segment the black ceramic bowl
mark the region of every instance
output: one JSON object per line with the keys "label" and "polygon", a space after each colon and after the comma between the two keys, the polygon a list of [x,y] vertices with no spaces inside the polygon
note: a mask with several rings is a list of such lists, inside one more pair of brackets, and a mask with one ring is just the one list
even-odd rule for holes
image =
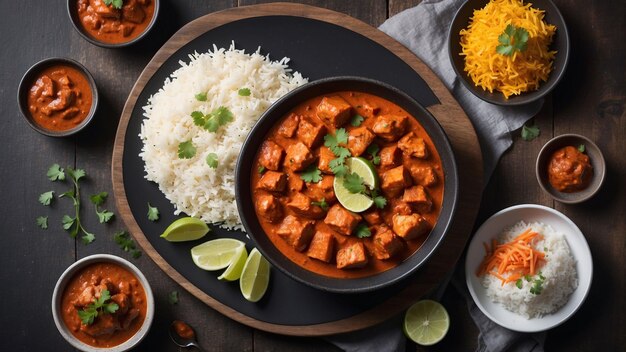
{"label": "black ceramic bowl", "polygon": [[[599,190],[604,182],[606,170],[606,164],[601,150],[589,139],[583,136],[575,134],[565,134],[553,138],[543,146],[538,155],[536,163],[536,177],[540,187],[554,199],[562,203],[571,204],[579,203],[589,199],[595,195]],[[593,169],[593,175],[587,188],[577,192],[566,193],[558,191],[551,186],[548,177],[548,167],[552,154],[559,149],[568,146],[578,147],[583,144],[585,149],[584,153],[589,156],[589,161]]]}
{"label": "black ceramic bowl", "polygon": [[[375,290],[395,283],[408,276],[422,266],[435,251],[445,235],[451,223],[457,205],[458,183],[456,162],[451,146],[443,129],[432,115],[422,106],[403,92],[382,82],[356,77],[334,77],[314,81],[294,90],[276,102],[264,113],[248,135],[238,158],[236,170],[236,198],[238,210],[244,227],[263,255],[277,268],[293,279],[321,290],[339,293],[359,293]],[[278,250],[264,232],[257,218],[252,197],[253,191],[250,180],[253,172],[252,166],[262,142],[269,131],[280,119],[299,103],[314,97],[341,91],[357,91],[369,93],[386,99],[400,106],[419,121],[431,138],[442,160],[445,186],[442,210],[437,223],[421,247],[404,261],[394,268],[368,277],[352,279],[342,279],[323,276],[305,269],[294,263]]]}
{"label": "black ceramic bowl", "polygon": [[[90,72],[81,64],[74,60],[66,58],[49,58],[38,62],[29,68],[22,78],[19,85],[17,95],[18,105],[21,112],[27,123],[36,131],[42,134],[53,137],[65,137],[73,135],[84,129],[91,121],[96,113],[98,102],[98,90],[94,79]],[[92,93],[92,104],[88,114],[83,121],[72,129],[61,131],[50,130],[43,127],[36,123],[29,109],[28,102],[28,93],[38,74],[47,68],[56,65],[66,65],[74,68],[83,74],[87,80]]]}
{"label": "black ceramic bowl", "polygon": [[154,2],[154,13],[149,23],[142,33],[125,42],[119,43],[109,43],[102,41],[88,33],[84,28],[80,21],[77,6],[77,0],[67,0],[67,12],[74,28],[83,38],[94,45],[106,48],[123,48],[134,44],[139,41],[147,35],[156,23],[160,7],[160,0],[150,0]]}
{"label": "black ceramic bowl", "polygon": [[490,0],[468,0],[458,10],[451,24],[448,35],[448,52],[452,66],[463,85],[472,93],[484,101],[499,105],[523,105],[537,100],[543,97],[553,90],[565,72],[569,57],[570,48],[568,31],[564,19],[555,4],[550,0],[529,0],[533,7],[545,11],[544,21],[557,27],[550,49],[557,51],[553,64],[553,69],[549,76],[548,81],[541,83],[539,89],[512,96],[506,99],[503,94],[497,91],[491,93],[476,86],[464,70],[465,60],[461,55],[460,30],[467,28],[474,11],[483,8]]}

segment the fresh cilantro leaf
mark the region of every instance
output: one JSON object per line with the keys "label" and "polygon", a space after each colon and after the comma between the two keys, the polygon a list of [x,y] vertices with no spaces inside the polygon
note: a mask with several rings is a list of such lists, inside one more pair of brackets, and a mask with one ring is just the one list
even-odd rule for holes
{"label": "fresh cilantro leaf", "polygon": [[75,198],[75,193],[73,189],[65,192],[60,195],[59,194],[59,198],[67,197],[71,198]]}
{"label": "fresh cilantro leaf", "polygon": [[97,206],[102,205],[106,200],[108,196],[108,193],[106,192],[101,192],[90,196],[90,200],[92,203],[93,204]]}
{"label": "fresh cilantro leaf", "polygon": [[98,314],[97,312],[94,308],[86,308],[82,310],[80,310],[77,312],[80,319],[83,325],[90,325],[94,322],[95,316],[96,318]]}
{"label": "fresh cilantro leaf", "polygon": [[122,250],[126,252],[130,252],[132,257],[136,259],[140,257],[142,253],[137,249],[134,241],[126,231],[117,231],[113,236],[114,242],[119,245]]}
{"label": "fresh cilantro leaf", "polygon": [[315,165],[311,165],[304,170],[300,173],[300,176],[302,180],[308,183],[316,183],[322,180],[321,172]]}
{"label": "fresh cilantro leaf", "polygon": [[242,88],[238,90],[238,95],[243,96],[250,96],[251,92],[249,88]]}
{"label": "fresh cilantro leaf", "polygon": [[156,207],[152,207],[148,201],[148,211],[147,215],[149,220],[152,221],[157,221],[159,218],[159,211]]}
{"label": "fresh cilantro leaf", "polygon": [[348,143],[348,138],[349,136],[345,128],[341,128],[337,130],[335,136],[338,144],[344,144],[344,145]]}
{"label": "fresh cilantro leaf", "polygon": [[342,158],[344,159],[352,156],[351,155],[350,150],[344,147],[337,147],[336,149],[335,147],[334,154],[336,151],[336,155],[338,158]]}
{"label": "fresh cilantro leaf", "polygon": [[210,132],[216,132],[220,126],[222,126],[229,122],[233,122],[234,116],[230,110],[223,106],[221,106],[216,109],[210,113],[210,116],[203,127]]}
{"label": "fresh cilantro leaf", "polygon": [[361,115],[357,114],[355,114],[351,119],[351,120],[350,124],[355,127],[359,127],[362,123],[364,120],[364,119]]}
{"label": "fresh cilantro leaf", "polygon": [[131,250],[131,254],[132,258],[137,259],[142,256],[142,252],[136,249],[133,250]]}
{"label": "fresh cilantro leaf", "polygon": [[334,159],[329,162],[329,166],[332,172],[337,176],[341,176],[345,175],[348,171],[348,169],[346,165],[345,164],[345,158],[337,158],[335,159]]}
{"label": "fresh cilantro leaf", "polygon": [[366,152],[370,155],[372,159],[372,163],[375,165],[379,165],[381,160],[380,161],[380,157],[378,154],[379,150],[380,152],[380,147],[376,144],[370,144],[366,150]]}
{"label": "fresh cilantro leaf", "polygon": [[359,238],[364,238],[369,237],[371,236],[371,232],[367,225],[366,225],[362,223],[358,224],[354,231],[354,234]]}
{"label": "fresh cilantro leaf", "polygon": [[521,289],[523,285],[522,279],[518,279],[516,282],[516,287],[519,289]]}
{"label": "fresh cilantro leaf", "polygon": [[64,169],[59,166],[60,165],[55,163],[48,169],[47,174],[46,174],[50,181],[54,181],[61,180],[59,181],[65,180],[65,176]]}
{"label": "fresh cilantro leaf", "polygon": [[172,291],[168,294],[168,302],[172,305],[174,305],[178,303],[179,299],[179,295],[178,291],[174,291],[176,290]]}
{"label": "fresh cilantro leaf", "polygon": [[114,214],[113,212],[107,210],[99,211],[96,208],[96,213],[98,217],[100,223],[106,223],[110,221],[113,218]]}
{"label": "fresh cilantro leaf", "polygon": [[189,159],[196,155],[196,149],[191,140],[187,140],[189,141],[182,142],[179,144],[178,149],[178,157],[181,159]]}
{"label": "fresh cilantro leaf", "polygon": [[70,176],[75,183],[78,183],[80,179],[86,176],[86,172],[82,169],[77,169],[67,168],[67,171]]}
{"label": "fresh cilantro leaf", "polygon": [[312,200],[311,205],[315,206],[319,206],[320,207],[324,210],[327,210],[329,207],[328,203],[327,203],[325,198],[321,198],[319,202],[313,201]]}
{"label": "fresh cilantro leaf", "polygon": [[585,153],[586,148],[584,144],[580,144],[577,149],[578,149],[579,152],[584,153]]}
{"label": "fresh cilantro leaf", "polygon": [[206,162],[210,168],[217,168],[218,166],[218,159],[217,154],[213,153],[209,153],[206,158]]}
{"label": "fresh cilantro leaf", "polygon": [[263,174],[266,170],[264,166],[259,166],[258,168],[258,172],[259,174]]}
{"label": "fresh cilantro leaf", "polygon": [[206,92],[202,92],[202,93],[195,94],[195,99],[202,102],[207,101],[207,94]]}
{"label": "fresh cilantro leaf", "polygon": [[53,199],[53,197],[54,191],[43,192],[39,197],[39,202],[44,205],[46,206],[50,205],[50,204]]}
{"label": "fresh cilantro leaf", "polygon": [[527,49],[527,43],[529,38],[529,34],[526,29],[509,24],[506,28],[504,32],[497,38],[500,44],[496,48],[496,52],[503,55],[508,56],[512,56],[516,51],[522,52]]}
{"label": "fresh cilantro leaf", "polygon": [[71,217],[67,215],[64,215],[62,218],[63,229],[65,230],[69,230],[74,224],[76,220],[76,219]]}
{"label": "fresh cilantro leaf", "polygon": [[382,209],[386,206],[387,202],[386,198],[382,196],[374,196],[373,198],[374,204],[377,208]]}
{"label": "fresh cilantro leaf", "polygon": [[100,314],[112,314],[116,312],[119,308],[118,304],[111,302],[107,303],[111,298],[110,293],[107,289],[100,291],[100,295],[98,298],[94,298],[94,301],[86,306],[82,309],[78,311],[78,315],[84,325],[89,325],[93,323],[95,318]]}
{"label": "fresh cilantro leaf", "polygon": [[343,182],[343,186],[351,193],[365,193],[366,189],[363,178],[359,175],[351,172],[351,173],[345,175]]}
{"label": "fresh cilantro leaf", "polygon": [[40,216],[36,218],[36,225],[43,229],[47,229],[48,227],[48,216]]}
{"label": "fresh cilantro leaf", "polygon": [[544,282],[545,278],[540,272],[538,276],[539,276],[539,278],[534,280],[533,283],[533,284],[530,289],[530,293],[533,294],[537,295],[541,294],[543,288],[542,286]]}
{"label": "fresh cilantro leaf", "polygon": [[334,152],[336,148],[343,144],[344,145],[348,143],[348,134],[344,128],[340,128],[335,131],[335,135],[330,134],[324,135],[324,141],[325,141],[324,145],[332,150],[335,155],[339,156],[337,152]]}
{"label": "fresh cilantro leaf", "polygon": [[113,5],[113,7],[117,9],[121,9],[123,4],[123,0],[104,0],[105,5],[110,6],[108,5]]}
{"label": "fresh cilantro leaf", "polygon": [[191,114],[191,116],[195,125],[201,127],[203,127],[205,124],[206,123],[205,116],[202,112],[198,111],[193,111]]}
{"label": "fresh cilantro leaf", "polygon": [[527,282],[531,282],[532,278],[530,275],[525,275],[524,278]]}
{"label": "fresh cilantro leaf", "polygon": [[526,141],[530,141],[536,138],[540,135],[540,131],[539,127],[533,124],[534,125],[529,126],[525,124],[524,124],[522,128],[521,135],[522,139]]}
{"label": "fresh cilantro leaf", "polygon": [[84,244],[88,244],[93,242],[95,239],[95,235],[91,233],[87,232],[83,229],[83,231],[84,235],[81,238]]}

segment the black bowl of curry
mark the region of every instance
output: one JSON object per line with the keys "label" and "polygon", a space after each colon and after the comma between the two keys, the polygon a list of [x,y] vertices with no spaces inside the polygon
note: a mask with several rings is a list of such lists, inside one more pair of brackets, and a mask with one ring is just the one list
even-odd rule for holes
{"label": "black bowl of curry", "polygon": [[146,335],[151,325],[154,315],[154,299],[149,283],[137,267],[120,257],[104,254],[97,254],[83,258],[66,269],[57,282],[52,297],[52,312],[55,323],[62,336],[74,347],[83,351],[98,351],[104,349],[115,352],[127,351],[137,345]]}
{"label": "black bowl of curry", "polygon": [[77,32],[85,39],[95,45],[107,48],[118,48],[132,45],[147,35],[156,22],[160,6],[160,0],[67,0],[67,10],[72,23]]}
{"label": "black bowl of curry", "polygon": [[277,268],[296,280],[321,290],[339,293],[357,293],[375,290],[395,283],[417,270],[436,250],[451,223],[456,208],[458,187],[456,162],[446,134],[433,116],[418,103],[400,90],[379,81],[357,77],[334,77],[314,81],[291,92],[272,105],[261,117],[248,135],[238,159],[236,173],[236,193],[237,205],[243,225],[265,257]]}
{"label": "black bowl of curry", "polygon": [[95,81],[89,71],[77,61],[65,58],[49,58],[34,64],[24,75],[19,85],[17,98],[19,107],[22,114],[31,127],[38,132],[48,136],[57,137],[64,137],[72,135],[84,129],[91,121],[96,113],[98,102],[98,93]]}

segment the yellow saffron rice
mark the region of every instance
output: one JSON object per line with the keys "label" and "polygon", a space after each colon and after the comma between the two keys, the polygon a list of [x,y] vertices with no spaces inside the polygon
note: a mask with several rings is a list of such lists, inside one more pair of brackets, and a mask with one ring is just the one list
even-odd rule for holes
{"label": "yellow saffron rice", "polygon": [[[557,28],[543,21],[544,11],[533,8],[531,3],[524,4],[522,0],[491,0],[485,7],[479,10],[475,10],[467,28],[460,31],[462,51],[460,55],[465,56],[465,65],[464,70],[476,85],[490,92],[499,91],[508,99],[512,95],[518,95],[523,92],[537,90],[541,82],[546,82],[551,71],[556,52],[548,49]],[[511,56],[506,56],[496,52],[496,48],[499,44],[498,38],[509,24],[523,28],[528,31],[529,37],[526,50],[522,52],[517,51]]]}

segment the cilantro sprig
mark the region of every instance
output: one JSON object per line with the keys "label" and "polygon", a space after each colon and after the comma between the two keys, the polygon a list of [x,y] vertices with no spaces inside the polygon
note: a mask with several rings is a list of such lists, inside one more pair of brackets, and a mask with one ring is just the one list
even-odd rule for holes
{"label": "cilantro sprig", "polygon": [[345,164],[345,160],[349,157],[351,157],[351,153],[345,146],[348,142],[348,133],[344,128],[340,128],[335,131],[335,135],[330,134],[324,135],[324,145],[330,149],[336,157],[336,158],[329,162],[329,166],[332,172],[337,176],[342,176],[346,174],[348,170]]}
{"label": "cilantro sprig", "polygon": [[[80,193],[80,188],[79,183],[82,178],[86,177],[86,172],[82,169],[77,169],[67,168],[66,172],[73,184],[73,188],[60,195],[59,198],[68,198],[72,200],[74,207],[74,217],[65,214],[62,219],[62,225],[65,230],[69,232],[72,237],[76,237],[81,231],[83,234],[82,238],[84,244],[89,244],[95,240],[95,235],[85,229],[81,221],[80,214],[80,206],[81,202]],[[59,170],[58,164],[54,164],[48,171],[49,176],[53,170]],[[64,178],[55,177],[55,180],[63,180]]]}
{"label": "cilantro sprig", "polygon": [[141,256],[141,251],[137,249],[134,241],[126,231],[117,231],[113,236],[114,242],[119,245],[120,249],[126,252],[130,252],[131,256],[136,259]]}
{"label": "cilantro sprig", "polygon": [[497,53],[507,56],[513,56],[517,52],[524,52],[527,48],[527,43],[529,38],[529,34],[527,30],[521,27],[517,27],[511,24],[508,24],[504,32],[497,38],[500,44],[496,48]]}
{"label": "cilantro sprig", "polygon": [[111,300],[110,292],[107,290],[102,290],[100,293],[100,297],[94,299],[93,303],[91,303],[82,309],[78,311],[78,315],[81,321],[85,325],[89,325],[93,324],[94,320],[101,314],[112,314],[116,312],[119,308],[118,304],[111,302],[106,303]]}
{"label": "cilantro sprig", "polygon": [[358,114],[355,114],[351,119],[350,124],[355,127],[359,127],[362,123],[364,121],[364,117]]}
{"label": "cilantro sprig", "polygon": [[36,225],[43,229],[47,229],[48,227],[48,216],[40,216],[36,218]]}
{"label": "cilantro sprig", "polygon": [[101,192],[90,196],[90,200],[92,204],[94,204],[96,214],[97,214],[100,223],[107,223],[114,217],[114,213],[105,209],[103,210],[99,210],[99,206],[103,204],[108,196],[108,192]]}
{"label": "cilantro sprig", "polygon": [[313,201],[312,200],[311,205],[315,206],[319,206],[320,207],[324,210],[328,210],[329,206],[325,198],[321,198],[319,202]]}
{"label": "cilantro sprig", "polygon": [[193,120],[195,125],[201,127],[210,132],[216,132],[222,126],[234,120],[234,115],[227,107],[221,106],[206,115],[199,111],[195,111],[190,114]]}
{"label": "cilantro sprig", "polygon": [[371,236],[371,232],[369,228],[363,223],[359,223],[356,228],[355,227],[354,234],[359,238],[364,238],[369,237]]}
{"label": "cilantro sprig", "polygon": [[311,165],[308,167],[300,173],[300,178],[304,181],[308,183],[316,183],[322,180],[321,171],[315,165]]}
{"label": "cilantro sprig", "polygon": [[379,155],[378,154],[380,150],[380,148],[377,144],[373,143],[374,144],[369,145],[366,150],[366,153],[370,155],[372,163],[375,165],[379,165],[381,161],[381,159]]}
{"label": "cilantro sprig", "polygon": [[39,197],[39,202],[43,205],[47,206],[51,204],[51,202],[53,199],[54,195],[54,191],[43,192]]}
{"label": "cilantro sprig", "polygon": [[540,135],[540,130],[538,126],[537,126],[533,123],[532,125],[526,124],[524,124],[521,131],[521,135],[522,139],[526,141],[530,141],[536,138]]}
{"label": "cilantro sprig", "polygon": [[178,157],[181,159],[189,159],[195,156],[196,152],[196,148],[193,144],[191,140],[188,140],[183,142],[179,143],[178,148]]}
{"label": "cilantro sprig", "polygon": [[153,207],[148,201],[148,211],[147,216],[150,221],[157,221],[159,218],[160,213],[157,207]]}

